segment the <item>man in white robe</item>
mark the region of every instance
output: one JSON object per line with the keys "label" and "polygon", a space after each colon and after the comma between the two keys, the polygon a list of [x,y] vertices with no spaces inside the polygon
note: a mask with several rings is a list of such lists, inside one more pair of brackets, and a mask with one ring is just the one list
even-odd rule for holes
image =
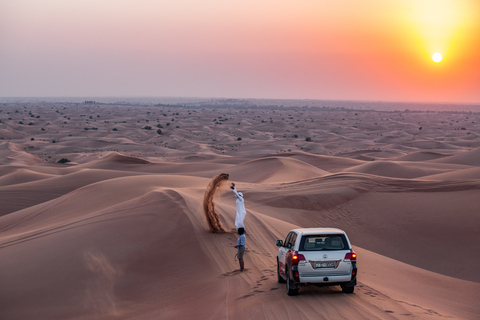
{"label": "man in white robe", "polygon": [[237,192],[236,188],[234,183],[232,183],[231,188],[233,191],[236,197],[236,212],[235,227],[238,231],[239,228],[245,228],[244,224],[244,220],[246,215],[246,212],[244,204],[244,200],[242,192]]}

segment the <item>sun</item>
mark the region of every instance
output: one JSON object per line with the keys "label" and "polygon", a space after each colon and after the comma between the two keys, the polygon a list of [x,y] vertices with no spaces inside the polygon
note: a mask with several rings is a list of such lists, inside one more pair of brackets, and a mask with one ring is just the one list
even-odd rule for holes
{"label": "sun", "polygon": [[434,53],[432,56],[432,60],[437,63],[438,63],[442,60],[442,56],[441,54],[437,52],[438,53]]}

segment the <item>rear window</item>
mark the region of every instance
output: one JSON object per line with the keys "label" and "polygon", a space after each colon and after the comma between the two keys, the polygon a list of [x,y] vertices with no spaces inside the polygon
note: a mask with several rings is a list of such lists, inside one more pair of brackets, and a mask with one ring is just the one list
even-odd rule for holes
{"label": "rear window", "polygon": [[349,247],[345,236],[336,234],[334,235],[309,235],[303,236],[300,245],[299,251],[312,251],[335,250],[345,250],[349,249]]}

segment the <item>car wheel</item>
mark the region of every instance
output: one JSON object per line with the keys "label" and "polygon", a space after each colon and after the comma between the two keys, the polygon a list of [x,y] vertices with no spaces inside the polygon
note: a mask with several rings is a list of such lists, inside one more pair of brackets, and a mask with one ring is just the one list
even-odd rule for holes
{"label": "car wheel", "polygon": [[286,282],[284,278],[282,277],[280,273],[280,268],[278,260],[277,262],[277,277],[278,283],[284,283]]}
{"label": "car wheel", "polygon": [[340,286],[342,287],[342,291],[343,293],[347,293],[349,294],[354,292],[354,288],[356,287],[352,286],[348,286],[350,287],[344,286]]}
{"label": "car wheel", "polygon": [[287,279],[286,280],[286,285],[287,295],[292,296],[298,294],[298,290],[295,285],[294,281],[290,279],[288,272],[286,272]]}

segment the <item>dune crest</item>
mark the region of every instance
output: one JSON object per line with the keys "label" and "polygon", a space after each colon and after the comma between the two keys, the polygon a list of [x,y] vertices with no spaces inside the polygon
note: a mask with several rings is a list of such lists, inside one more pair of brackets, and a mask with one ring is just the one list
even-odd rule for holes
{"label": "dune crest", "polygon": [[128,156],[116,152],[112,152],[105,157],[104,160],[107,161],[118,163],[127,164],[148,164],[151,162],[150,161],[136,157]]}

